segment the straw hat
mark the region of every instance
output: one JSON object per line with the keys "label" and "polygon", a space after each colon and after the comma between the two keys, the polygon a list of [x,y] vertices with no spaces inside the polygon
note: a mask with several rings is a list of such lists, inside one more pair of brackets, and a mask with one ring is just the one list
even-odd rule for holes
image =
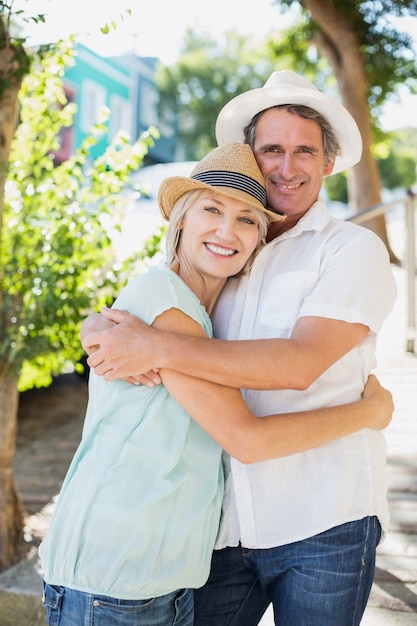
{"label": "straw hat", "polygon": [[232,141],[244,141],[243,130],[257,113],[274,106],[288,104],[299,104],[307,106],[319,112],[330,124],[341,146],[341,155],[337,156],[333,170],[334,174],[354,165],[360,160],[362,149],[362,139],[356,123],[350,114],[340,103],[321,92],[305,78],[295,73],[288,71],[275,71],[270,77],[263,87],[251,90],[237,96],[227,103],[219,113],[216,124],[216,137],[219,145]]}
{"label": "straw hat", "polygon": [[251,148],[247,144],[239,143],[229,143],[213,150],[200,161],[187,178],[178,176],[166,178],[160,185],[158,193],[158,203],[163,216],[167,221],[175,204],[187,191],[202,189],[213,190],[226,196],[240,200],[249,206],[264,211],[271,221],[282,221],[286,217],[267,209],[267,200],[263,177],[257,164]]}

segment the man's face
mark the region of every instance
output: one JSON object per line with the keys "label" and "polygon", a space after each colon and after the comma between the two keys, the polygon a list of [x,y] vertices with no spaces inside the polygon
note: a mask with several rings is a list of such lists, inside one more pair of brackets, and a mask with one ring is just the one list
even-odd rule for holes
{"label": "man's face", "polygon": [[254,151],[257,162],[264,177],[269,206],[275,211],[287,214],[287,220],[280,226],[284,231],[294,225],[318,198],[324,175],[329,175],[332,171],[334,163],[325,165],[322,132],[318,123],[302,118],[283,109],[270,108],[264,113],[257,124]]}

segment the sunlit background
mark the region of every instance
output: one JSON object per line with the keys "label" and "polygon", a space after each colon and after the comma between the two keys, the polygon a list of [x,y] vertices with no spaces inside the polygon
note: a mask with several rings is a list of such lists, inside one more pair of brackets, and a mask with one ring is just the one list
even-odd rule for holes
{"label": "sunlit background", "polygon": [[[239,0],[213,0],[206,2],[195,0],[120,0],[67,0],[16,0],[14,7],[20,6],[33,15],[40,13],[46,14],[45,25],[26,26],[26,31],[30,36],[29,43],[53,41],[75,33],[79,41],[103,56],[113,56],[133,51],[140,56],[151,56],[159,58],[164,65],[174,63],[178,57],[186,28],[195,27],[210,34],[213,38],[220,39],[225,30],[233,30],[246,35],[254,44],[272,32],[288,26],[296,16],[288,11],[283,15],[270,0],[257,0],[253,2],[243,2]],[[417,95],[410,95],[405,87],[399,90],[396,102],[392,101],[385,105],[381,123],[384,130],[394,130],[405,125],[417,127]],[[401,20],[401,28],[415,36],[417,53],[417,18]],[[104,36],[100,31],[100,27],[113,20],[117,21],[117,28]],[[125,12],[131,9],[130,18]]]}

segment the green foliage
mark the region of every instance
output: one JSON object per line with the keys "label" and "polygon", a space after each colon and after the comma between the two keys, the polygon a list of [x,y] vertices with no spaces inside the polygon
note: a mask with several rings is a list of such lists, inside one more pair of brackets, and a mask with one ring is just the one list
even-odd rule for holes
{"label": "green foliage", "polygon": [[375,154],[379,171],[383,184],[386,189],[396,189],[401,188],[406,189],[412,187],[416,182],[417,152],[417,128],[407,127],[386,134],[383,141],[379,142],[375,149]]}
{"label": "green foliage", "polygon": [[189,29],[186,33],[181,54],[177,62],[169,67],[161,67],[158,79],[161,106],[160,117],[169,123],[169,112],[176,109],[178,113],[178,138],[180,158],[187,160],[198,160],[216,146],[215,131],[215,120],[220,110],[229,100],[242,91],[262,86],[274,68],[263,47],[251,47],[246,37],[232,32],[226,32],[220,41],[214,40],[208,34]]}
{"label": "green foliage", "polygon": [[346,175],[344,172],[333,175],[324,179],[324,185],[327,195],[328,199],[331,201],[336,201],[346,203],[348,203],[348,191]]}
{"label": "green foliage", "polygon": [[417,161],[412,157],[399,154],[393,151],[385,158],[377,161],[378,166],[385,189],[410,188],[416,183],[416,171]]}
{"label": "green foliage", "polygon": [[[312,45],[313,33],[312,23],[307,14],[300,11],[294,12],[294,21],[291,27],[279,31],[278,37],[273,34],[268,38],[265,44],[268,56],[273,60],[274,69],[279,70],[289,69],[300,73],[316,85],[320,90],[329,92],[329,86],[336,88],[336,83],[331,74],[330,69],[326,61],[318,55],[316,48]],[[301,3],[293,1],[289,3],[292,9]],[[286,1],[279,4],[286,4]],[[281,7],[282,11],[286,10]]]}
{"label": "green foliage", "polygon": [[116,228],[125,202],[124,191],[129,174],[139,168],[148,149],[158,135],[156,129],[151,129],[132,144],[127,136],[120,134],[102,156],[92,162],[89,153],[107,127],[108,111],[102,110],[100,119],[75,155],[60,165],[54,164],[54,153],[59,147],[60,128],[70,126],[75,112],[74,105],[66,102],[61,79],[67,64],[73,62],[73,47],[63,45],[55,50],[43,50],[35,60],[31,73],[23,81],[20,98],[20,122],[13,142],[6,192],[0,252],[0,357],[4,373],[21,374],[19,386],[20,390],[49,383],[52,376],[65,370],[68,363],[77,361],[82,355],[78,334],[82,320],[94,307],[112,302],[120,286],[104,216],[109,216]]}
{"label": "green foliage", "polygon": [[122,22],[126,19],[131,17],[131,13],[132,13],[130,9],[126,9],[126,10],[118,14],[118,19],[114,19],[110,21],[110,22],[103,25],[100,29],[103,34],[108,34],[112,31],[116,31],[118,26],[118,20],[122,21]]}
{"label": "green foliage", "polygon": [[[186,33],[180,57],[173,66],[161,67],[158,82],[160,93],[160,119],[171,124],[171,110],[178,110],[178,158],[189,160],[199,159],[215,145],[215,121],[219,111],[230,99],[246,90],[262,86],[274,69],[293,69],[313,81],[318,88],[337,97],[337,84],[327,61],[319,55],[313,41],[319,28],[304,9],[302,0],[276,0],[275,4],[283,11],[291,10],[294,16],[293,26],[286,30],[272,31],[275,25],[271,23],[271,34],[263,46],[251,46],[246,37],[229,31],[216,41],[206,33],[189,29]],[[384,134],[377,128],[381,104],[394,95],[398,86],[405,84],[413,91],[417,83],[417,69],[412,36],[407,33],[406,17],[417,13],[417,0],[391,0],[380,2],[334,0],[334,5],[355,26],[368,75],[369,102],[375,129],[375,141],[384,140]],[[278,13],[276,27],[280,26]]]}
{"label": "green foliage", "polygon": [[[384,188],[389,190],[400,189],[407,189],[411,188],[416,184],[417,164],[417,128],[406,128],[390,133],[379,145],[375,155],[382,182]],[[343,172],[324,179],[324,186],[329,200],[333,201],[348,202],[348,195],[346,174]]]}
{"label": "green foliage", "polygon": [[[416,184],[417,164],[417,128],[406,128],[388,134],[383,142],[380,143],[375,151],[376,162],[381,176],[382,183],[384,188],[389,190],[400,189],[407,189],[412,187]],[[348,202],[348,195],[346,174],[343,172],[324,179],[324,186],[329,200],[333,201]]]}
{"label": "green foliage", "polygon": [[[412,34],[407,30],[407,18],[417,16],[417,0],[379,0],[375,1],[363,0],[333,0],[333,4],[339,13],[344,16],[352,27],[358,39],[368,81],[368,99],[374,124],[378,127],[378,116],[381,107],[397,90],[400,85],[406,85],[414,93],[417,88],[417,65]],[[313,72],[314,81],[320,89],[320,76],[317,81],[317,67],[314,71],[314,65],[320,61],[319,72],[324,70],[323,79],[329,74],[329,69],[318,56],[314,44],[314,35],[321,30],[305,9],[303,0],[274,0],[276,4],[284,11],[288,9],[299,9],[297,21],[278,39],[271,37],[269,43],[270,52],[279,65],[285,60],[287,67],[292,67],[308,76]]]}
{"label": "green foliage", "polygon": [[403,127],[405,128],[390,133],[390,143],[395,151],[402,155],[409,156],[417,163],[417,127]]}

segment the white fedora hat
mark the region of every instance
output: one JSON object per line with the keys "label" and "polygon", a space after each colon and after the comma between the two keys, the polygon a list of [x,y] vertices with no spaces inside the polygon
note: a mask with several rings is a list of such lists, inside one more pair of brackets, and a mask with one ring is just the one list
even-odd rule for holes
{"label": "white fedora hat", "polygon": [[332,98],[319,91],[313,84],[303,77],[292,71],[274,71],[263,87],[251,90],[237,96],[227,103],[219,113],[216,124],[216,137],[219,145],[229,142],[244,142],[243,130],[257,113],[274,106],[288,104],[299,104],[307,106],[319,112],[330,124],[341,146],[341,154],[336,157],[333,174],[355,165],[360,159],[362,151],[362,141],[358,126],[346,108]]}

